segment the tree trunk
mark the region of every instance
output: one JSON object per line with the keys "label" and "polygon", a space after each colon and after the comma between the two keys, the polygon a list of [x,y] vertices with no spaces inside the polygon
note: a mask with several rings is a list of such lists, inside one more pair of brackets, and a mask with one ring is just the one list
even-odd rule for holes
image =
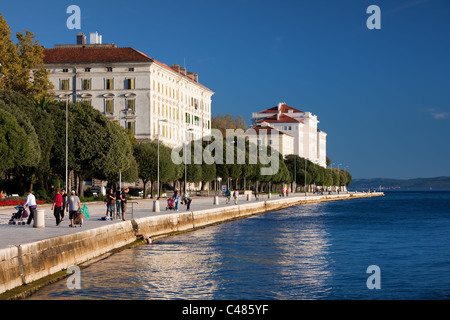
{"label": "tree trunk", "polygon": [[144,187],[143,195],[144,199],[147,198],[147,194],[146,185],[148,181],[147,180],[143,180],[143,189]]}
{"label": "tree trunk", "polygon": [[78,192],[79,197],[84,197],[83,183],[85,179],[85,175],[81,173],[78,176],[79,181],[78,184],[79,190],[79,194]]}

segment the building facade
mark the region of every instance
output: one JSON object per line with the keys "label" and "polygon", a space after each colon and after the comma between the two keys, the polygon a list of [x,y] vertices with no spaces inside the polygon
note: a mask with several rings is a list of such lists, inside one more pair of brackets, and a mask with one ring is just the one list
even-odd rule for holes
{"label": "building facade", "polygon": [[[252,114],[253,129],[254,128],[265,124],[293,137],[292,142],[292,153],[307,159],[326,168],[326,133],[318,129],[318,117],[310,112],[303,112],[289,106],[284,103],[280,103],[275,107],[258,112]],[[283,150],[287,150],[285,146]],[[280,151],[284,156],[284,153]]]}
{"label": "building facade", "polygon": [[271,126],[266,122],[263,121],[252,127],[246,131],[246,135],[255,143],[259,146],[265,147],[269,146],[277,150],[283,157],[287,155],[294,154],[294,138],[293,136],[275,128]]}
{"label": "building facade", "polygon": [[54,86],[54,94],[57,99],[65,100],[68,96],[72,102],[78,101],[88,103],[101,112],[110,120],[118,123],[136,137],[137,141],[149,141],[157,138],[159,133],[160,141],[171,147],[178,146],[188,139],[197,139],[211,134],[211,108],[213,91],[198,82],[198,75],[188,71],[178,65],[168,66],[130,47],[117,47],[113,44],[85,44],[83,38],[78,36],[76,45],[57,45],[52,49],[44,49],[44,62],[46,69],[50,71],[49,78]]}

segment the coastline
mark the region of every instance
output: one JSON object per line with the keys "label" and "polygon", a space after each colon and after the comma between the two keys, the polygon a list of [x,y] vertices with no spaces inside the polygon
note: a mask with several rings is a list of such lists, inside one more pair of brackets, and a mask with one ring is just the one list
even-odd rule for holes
{"label": "coastline", "polygon": [[[94,220],[104,214],[104,204],[89,204],[91,212],[91,219],[81,228],[58,228],[50,224],[52,218],[48,208],[46,208],[46,228],[39,229],[28,226],[14,226],[2,225],[3,231],[7,230],[16,234],[18,230],[35,236],[26,237],[20,243],[12,236],[2,240],[0,244],[0,266],[3,271],[0,280],[0,299],[21,299],[31,294],[46,284],[63,279],[68,276],[65,270],[71,266],[76,265],[81,268],[121,250],[144,243],[136,238],[136,234],[143,234],[155,239],[180,233],[192,231],[212,225],[243,218],[300,204],[329,201],[346,200],[377,196],[384,196],[384,193],[346,193],[331,195],[306,195],[297,194],[286,197],[271,197],[256,201],[252,199],[247,200],[240,197],[238,205],[230,204],[213,205],[213,197],[194,198],[193,210],[183,211],[183,205],[178,212],[172,211],[165,211],[161,205],[161,212],[156,213],[151,211],[151,200],[142,200],[134,203],[132,218],[125,221],[116,221],[112,223]],[[7,237],[7,233],[2,232],[2,238]]]}

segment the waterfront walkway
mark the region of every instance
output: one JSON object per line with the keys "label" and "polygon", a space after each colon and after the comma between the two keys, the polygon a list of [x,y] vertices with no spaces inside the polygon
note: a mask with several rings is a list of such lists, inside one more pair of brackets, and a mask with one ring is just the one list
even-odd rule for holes
{"label": "waterfront walkway", "polygon": [[[39,205],[38,209],[45,209],[45,228],[34,228],[32,223],[29,225],[9,225],[8,222],[12,214],[17,211],[12,207],[0,207],[0,249],[62,236],[100,227],[110,224],[122,223],[122,219],[117,219],[112,221],[98,220],[106,215],[106,205],[103,201],[99,202],[92,202],[86,203],[90,214],[90,219],[84,219],[83,227],[69,228],[70,220],[66,211],[64,221],[57,227],[51,208],[51,204]],[[167,199],[160,198],[160,212],[153,212],[153,199],[139,199],[129,200],[126,217],[127,220],[160,215],[173,214],[174,210],[166,210]],[[225,203],[226,198],[219,196],[219,205],[214,205],[214,197],[194,197],[189,211],[197,211],[217,208],[229,206],[234,206],[234,201],[232,197],[229,205]],[[254,194],[248,202],[247,196],[241,195],[237,204],[246,204],[258,201],[270,201],[282,199],[277,195],[273,194],[270,200],[267,194],[260,195],[259,200],[255,200]],[[321,196],[309,194],[305,197],[304,193],[291,194],[287,198],[292,198],[296,197],[313,201]],[[186,212],[186,206],[180,204],[178,213]],[[358,193],[351,193],[357,196]]]}

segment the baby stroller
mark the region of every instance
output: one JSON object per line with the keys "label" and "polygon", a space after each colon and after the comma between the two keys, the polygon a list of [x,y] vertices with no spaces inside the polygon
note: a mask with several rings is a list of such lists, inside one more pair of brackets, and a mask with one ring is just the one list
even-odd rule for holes
{"label": "baby stroller", "polygon": [[23,206],[16,206],[15,208],[17,211],[18,212],[14,213],[9,221],[9,224],[12,225],[25,225],[25,221],[22,220],[28,217],[28,213]]}
{"label": "baby stroller", "polygon": [[170,198],[167,200],[167,204],[166,211],[168,210],[172,210],[176,209],[174,207],[174,202],[172,198]]}

